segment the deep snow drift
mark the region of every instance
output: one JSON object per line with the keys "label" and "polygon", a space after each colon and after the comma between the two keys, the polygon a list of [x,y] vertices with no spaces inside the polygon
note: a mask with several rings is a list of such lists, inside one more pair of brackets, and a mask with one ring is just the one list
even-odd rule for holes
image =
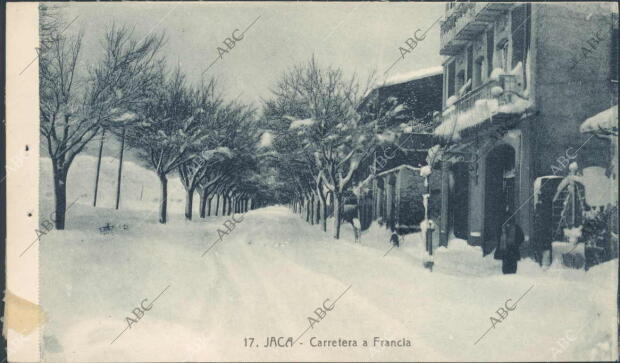
{"label": "deep snow drift", "polygon": [[[121,211],[111,210],[113,193],[104,192],[99,209],[91,207],[92,181],[88,176],[94,158],[77,159],[84,168],[71,170],[68,183],[70,201],[84,193],[68,214],[66,231],[51,231],[39,243],[41,267],[41,304],[47,315],[42,339],[45,361],[287,360],[373,360],[377,361],[400,360],[608,360],[617,357],[616,275],[617,260],[595,267],[588,272],[567,270],[556,266],[545,272],[531,261],[520,261],[518,275],[502,276],[499,261],[481,257],[480,251],[457,239],[436,251],[434,272],[423,269],[420,234],[406,236],[400,247],[389,250],[387,230],[375,225],[362,235],[362,244],[354,244],[350,225],[343,225],[342,240],[336,241],[284,207],[270,207],[250,212],[202,258],[202,254],[216,239],[227,217],[211,217],[187,222],[182,219],[182,190],[171,181],[171,221],[166,225],[156,224],[157,177],[135,165],[126,165],[124,202]],[[127,326],[126,318],[147,298],[146,306],[165,289],[146,314],[110,344]],[[329,298],[328,307],[342,294],[332,310],[309,330],[308,317]],[[263,347],[268,336],[298,338],[307,329],[294,347]],[[319,340],[336,339],[357,340],[358,347],[313,347]],[[374,347],[374,337],[397,340],[409,339],[411,347]],[[49,188],[42,184],[41,213],[47,213],[51,204]],[[497,309],[508,306],[514,309],[492,329],[491,316],[498,320]],[[106,224],[129,226],[104,235],[97,229]],[[50,180],[49,165],[42,159],[42,183]],[[246,347],[249,337],[255,339],[253,347]],[[144,184],[142,202],[138,194]]]}

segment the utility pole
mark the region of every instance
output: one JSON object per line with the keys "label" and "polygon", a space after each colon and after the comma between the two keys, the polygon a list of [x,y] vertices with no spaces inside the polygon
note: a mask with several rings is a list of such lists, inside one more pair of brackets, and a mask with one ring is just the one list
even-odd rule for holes
{"label": "utility pole", "polygon": [[104,143],[105,133],[105,129],[102,129],[102,133],[100,142],[96,172],[96,175],[94,193],[93,206],[96,207],[98,190],[98,186],[99,180],[100,170],[102,155],[102,151]]}
{"label": "utility pole", "polygon": [[120,199],[121,183],[122,167],[124,150],[125,138],[126,128],[127,127],[123,126],[121,141],[121,146],[119,160],[118,174],[117,181],[116,202],[115,209],[119,210]]}

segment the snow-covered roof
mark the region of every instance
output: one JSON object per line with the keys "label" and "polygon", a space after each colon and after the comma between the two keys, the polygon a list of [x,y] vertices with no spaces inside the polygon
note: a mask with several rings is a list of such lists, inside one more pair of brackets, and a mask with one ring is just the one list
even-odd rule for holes
{"label": "snow-covered roof", "polygon": [[604,133],[613,131],[618,132],[618,104],[612,107],[599,113],[594,116],[589,118],[582,124],[580,128],[580,132],[584,133],[593,132],[600,132]]}
{"label": "snow-covered roof", "polygon": [[438,75],[443,73],[443,66],[435,66],[433,67],[425,68],[407,72],[395,74],[388,78],[382,86],[386,86],[408,82],[432,76]]}

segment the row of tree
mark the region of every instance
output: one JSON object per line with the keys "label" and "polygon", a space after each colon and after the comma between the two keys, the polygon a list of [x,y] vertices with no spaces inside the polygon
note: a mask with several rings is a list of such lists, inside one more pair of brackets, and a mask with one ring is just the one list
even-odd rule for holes
{"label": "row of tree", "polygon": [[273,166],[277,171],[280,192],[286,195],[285,199],[296,212],[305,212],[307,222],[314,223],[318,222],[325,232],[327,219],[333,212],[334,224],[334,238],[339,238],[344,208],[344,198],[354,190],[353,181],[369,171],[363,166],[369,163],[380,140],[377,136],[384,117],[389,117],[396,105],[389,107],[379,116],[368,117],[360,105],[374,81],[373,73],[364,83],[355,75],[348,77],[338,68],[321,66],[313,56],[308,62],[292,68],[284,73],[272,91],[272,97],[265,102],[262,122],[265,129],[273,135],[272,147],[274,151],[270,156]]}
{"label": "row of tree", "polygon": [[267,188],[261,185],[257,147],[258,132],[254,109],[235,101],[225,101],[214,81],[203,81],[197,86],[191,86],[180,69],[170,70],[164,58],[160,55],[164,40],[163,35],[150,34],[140,39],[129,28],[112,26],[106,34],[102,44],[102,55],[91,66],[85,66],[81,58],[82,33],[72,36],[64,34],[66,24],[57,7],[41,4],[40,18],[41,46],[39,51],[41,132],[53,165],[56,224],[57,230],[65,227],[67,176],[74,159],[96,136],[111,133],[135,150],[142,161],[159,176],[161,187],[161,198],[159,212],[159,223],[167,223],[168,177],[177,172],[186,191],[185,217],[191,220],[193,212],[193,196],[197,190],[200,197],[200,217],[207,217],[213,196],[222,197],[223,211],[228,213],[244,211],[263,204],[269,199]]}

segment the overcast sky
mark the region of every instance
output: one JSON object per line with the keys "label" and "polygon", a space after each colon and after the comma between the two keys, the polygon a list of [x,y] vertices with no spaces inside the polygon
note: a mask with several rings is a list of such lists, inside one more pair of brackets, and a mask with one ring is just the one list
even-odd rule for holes
{"label": "overcast sky", "polygon": [[[236,29],[244,30],[256,19],[260,17],[233,49],[204,73],[205,77],[216,77],[229,98],[239,96],[241,100],[259,105],[260,97],[269,97],[269,90],[284,70],[294,65],[308,60],[314,52],[321,64],[329,64],[343,68],[347,72],[365,75],[374,68],[381,75],[401,56],[398,48],[419,28],[425,30],[443,14],[444,3],[387,3],[383,2],[313,3],[308,2],[270,3],[159,3],[119,2],[114,3],[72,3],[65,8],[68,21],[79,16],[67,33],[84,30],[83,59],[90,62],[100,55],[102,38],[107,28],[113,23],[135,26],[136,35],[141,37],[151,32],[165,31],[167,38],[164,53],[170,64],[179,63],[191,82],[199,81],[204,71],[218,57],[217,48]],[[391,69],[387,76],[440,65],[439,46],[439,26],[437,22],[412,53],[408,54]]]}

